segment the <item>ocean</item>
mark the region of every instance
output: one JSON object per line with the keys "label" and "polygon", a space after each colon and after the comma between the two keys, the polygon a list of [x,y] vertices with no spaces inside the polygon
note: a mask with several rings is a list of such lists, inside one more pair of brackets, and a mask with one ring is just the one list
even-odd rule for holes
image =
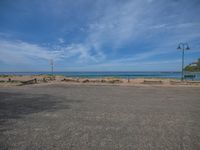
{"label": "ocean", "polygon": [[[108,77],[125,78],[165,78],[176,79],[180,79],[181,77],[181,72],[54,72],[55,75],[62,75],[67,77],[71,77],[88,78],[95,78]],[[34,75],[47,74],[51,74],[51,72],[1,72],[0,74],[12,75]],[[191,73],[196,75],[195,81],[196,80],[200,80],[200,72],[196,73]],[[188,74],[190,73],[185,73]]]}

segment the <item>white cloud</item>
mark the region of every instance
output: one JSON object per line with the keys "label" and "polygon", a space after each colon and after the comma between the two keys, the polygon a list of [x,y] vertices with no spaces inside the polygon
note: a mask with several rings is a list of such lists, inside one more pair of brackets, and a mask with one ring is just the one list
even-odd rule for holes
{"label": "white cloud", "polygon": [[105,55],[99,51],[99,52],[97,51],[93,54],[91,54],[91,52],[92,48],[90,46],[92,45],[80,44],[72,44],[70,45],[65,47],[61,47],[60,49],[62,52],[63,59],[64,58],[68,58],[76,56],[76,58],[77,62],[82,63],[86,63],[90,62],[91,64],[91,62],[96,63],[104,59],[105,59]]}
{"label": "white cloud", "polygon": [[0,56],[0,60],[4,62],[4,63],[13,64],[24,63],[22,64],[29,63],[30,63],[30,60],[32,60],[36,58],[39,59],[47,59],[45,60],[52,58],[57,59],[59,54],[57,51],[50,51],[47,49],[43,47],[41,47],[35,44],[30,44],[25,42],[19,41],[11,41],[1,40],[0,43],[0,50],[1,54]]}
{"label": "white cloud", "polygon": [[59,43],[61,43],[61,44],[65,42],[63,38],[58,38]]}
{"label": "white cloud", "polygon": [[28,64],[38,60],[38,59],[42,60],[46,60],[53,59],[56,61],[61,61],[72,57],[76,57],[76,60],[74,60],[74,63],[93,62],[97,62],[100,60],[104,59],[104,54],[100,53],[90,54],[90,50],[91,48],[86,45],[78,44],[72,44],[68,46],[60,46],[58,45],[52,49],[48,47],[43,47],[36,44],[31,44],[26,42],[20,41],[16,41],[0,40],[0,61],[1,61],[7,64]]}

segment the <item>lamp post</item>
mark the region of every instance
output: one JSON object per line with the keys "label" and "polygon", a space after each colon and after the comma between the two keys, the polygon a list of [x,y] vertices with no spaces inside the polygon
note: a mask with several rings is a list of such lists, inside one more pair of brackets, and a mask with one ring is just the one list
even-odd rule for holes
{"label": "lamp post", "polygon": [[185,50],[190,50],[190,48],[188,44],[186,43],[179,43],[178,47],[177,48],[178,50],[182,50],[182,72],[181,79],[183,82],[184,76],[184,56]]}

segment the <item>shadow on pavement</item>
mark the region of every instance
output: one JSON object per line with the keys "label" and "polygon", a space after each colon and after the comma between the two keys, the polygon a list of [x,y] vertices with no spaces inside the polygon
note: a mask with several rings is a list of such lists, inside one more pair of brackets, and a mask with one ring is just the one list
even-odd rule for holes
{"label": "shadow on pavement", "polygon": [[[0,125],[9,119],[16,119],[21,118],[25,115],[28,115],[33,113],[37,113],[45,111],[52,112],[50,111],[55,111],[59,109],[69,109],[70,107],[70,103],[72,103],[75,101],[71,100],[65,100],[65,103],[61,103],[63,102],[62,98],[51,96],[52,95],[43,94],[37,95],[39,94],[32,94],[14,93],[4,92],[0,92]],[[79,102],[81,101],[77,101],[75,102]]]}

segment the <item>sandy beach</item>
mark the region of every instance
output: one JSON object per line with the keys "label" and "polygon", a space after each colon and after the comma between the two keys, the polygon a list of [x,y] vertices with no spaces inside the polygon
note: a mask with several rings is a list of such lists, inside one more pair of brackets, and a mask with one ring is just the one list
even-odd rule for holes
{"label": "sandy beach", "polygon": [[150,86],[175,87],[179,86],[192,87],[200,87],[200,81],[196,80],[192,81],[193,80],[187,80],[183,81],[176,79],[153,78],[138,78],[134,79],[122,78],[116,78],[112,77],[102,78],[85,78],[69,77],[61,76],[55,75],[57,76],[45,75],[27,75],[19,76],[13,75],[15,76],[9,75],[11,76],[0,76],[0,87],[24,86],[30,85],[33,86],[39,86],[52,84],[56,84],[60,85],[61,84],[68,85],[72,85],[76,84],[81,85],[109,85],[130,86]]}
{"label": "sandy beach", "polygon": [[22,150],[28,149],[33,150],[37,149],[76,150],[102,149],[106,150],[123,149],[158,150],[162,149],[181,150],[185,149],[196,150],[200,148],[200,117],[200,103],[199,98],[200,96],[199,87],[181,86],[155,86],[143,84],[145,86],[115,86],[115,84],[100,85],[81,83],[77,83],[69,84],[68,82],[60,83],[60,81],[53,81],[48,83],[34,84],[22,86],[9,86],[0,88],[0,149],[5,150],[9,149]]}

